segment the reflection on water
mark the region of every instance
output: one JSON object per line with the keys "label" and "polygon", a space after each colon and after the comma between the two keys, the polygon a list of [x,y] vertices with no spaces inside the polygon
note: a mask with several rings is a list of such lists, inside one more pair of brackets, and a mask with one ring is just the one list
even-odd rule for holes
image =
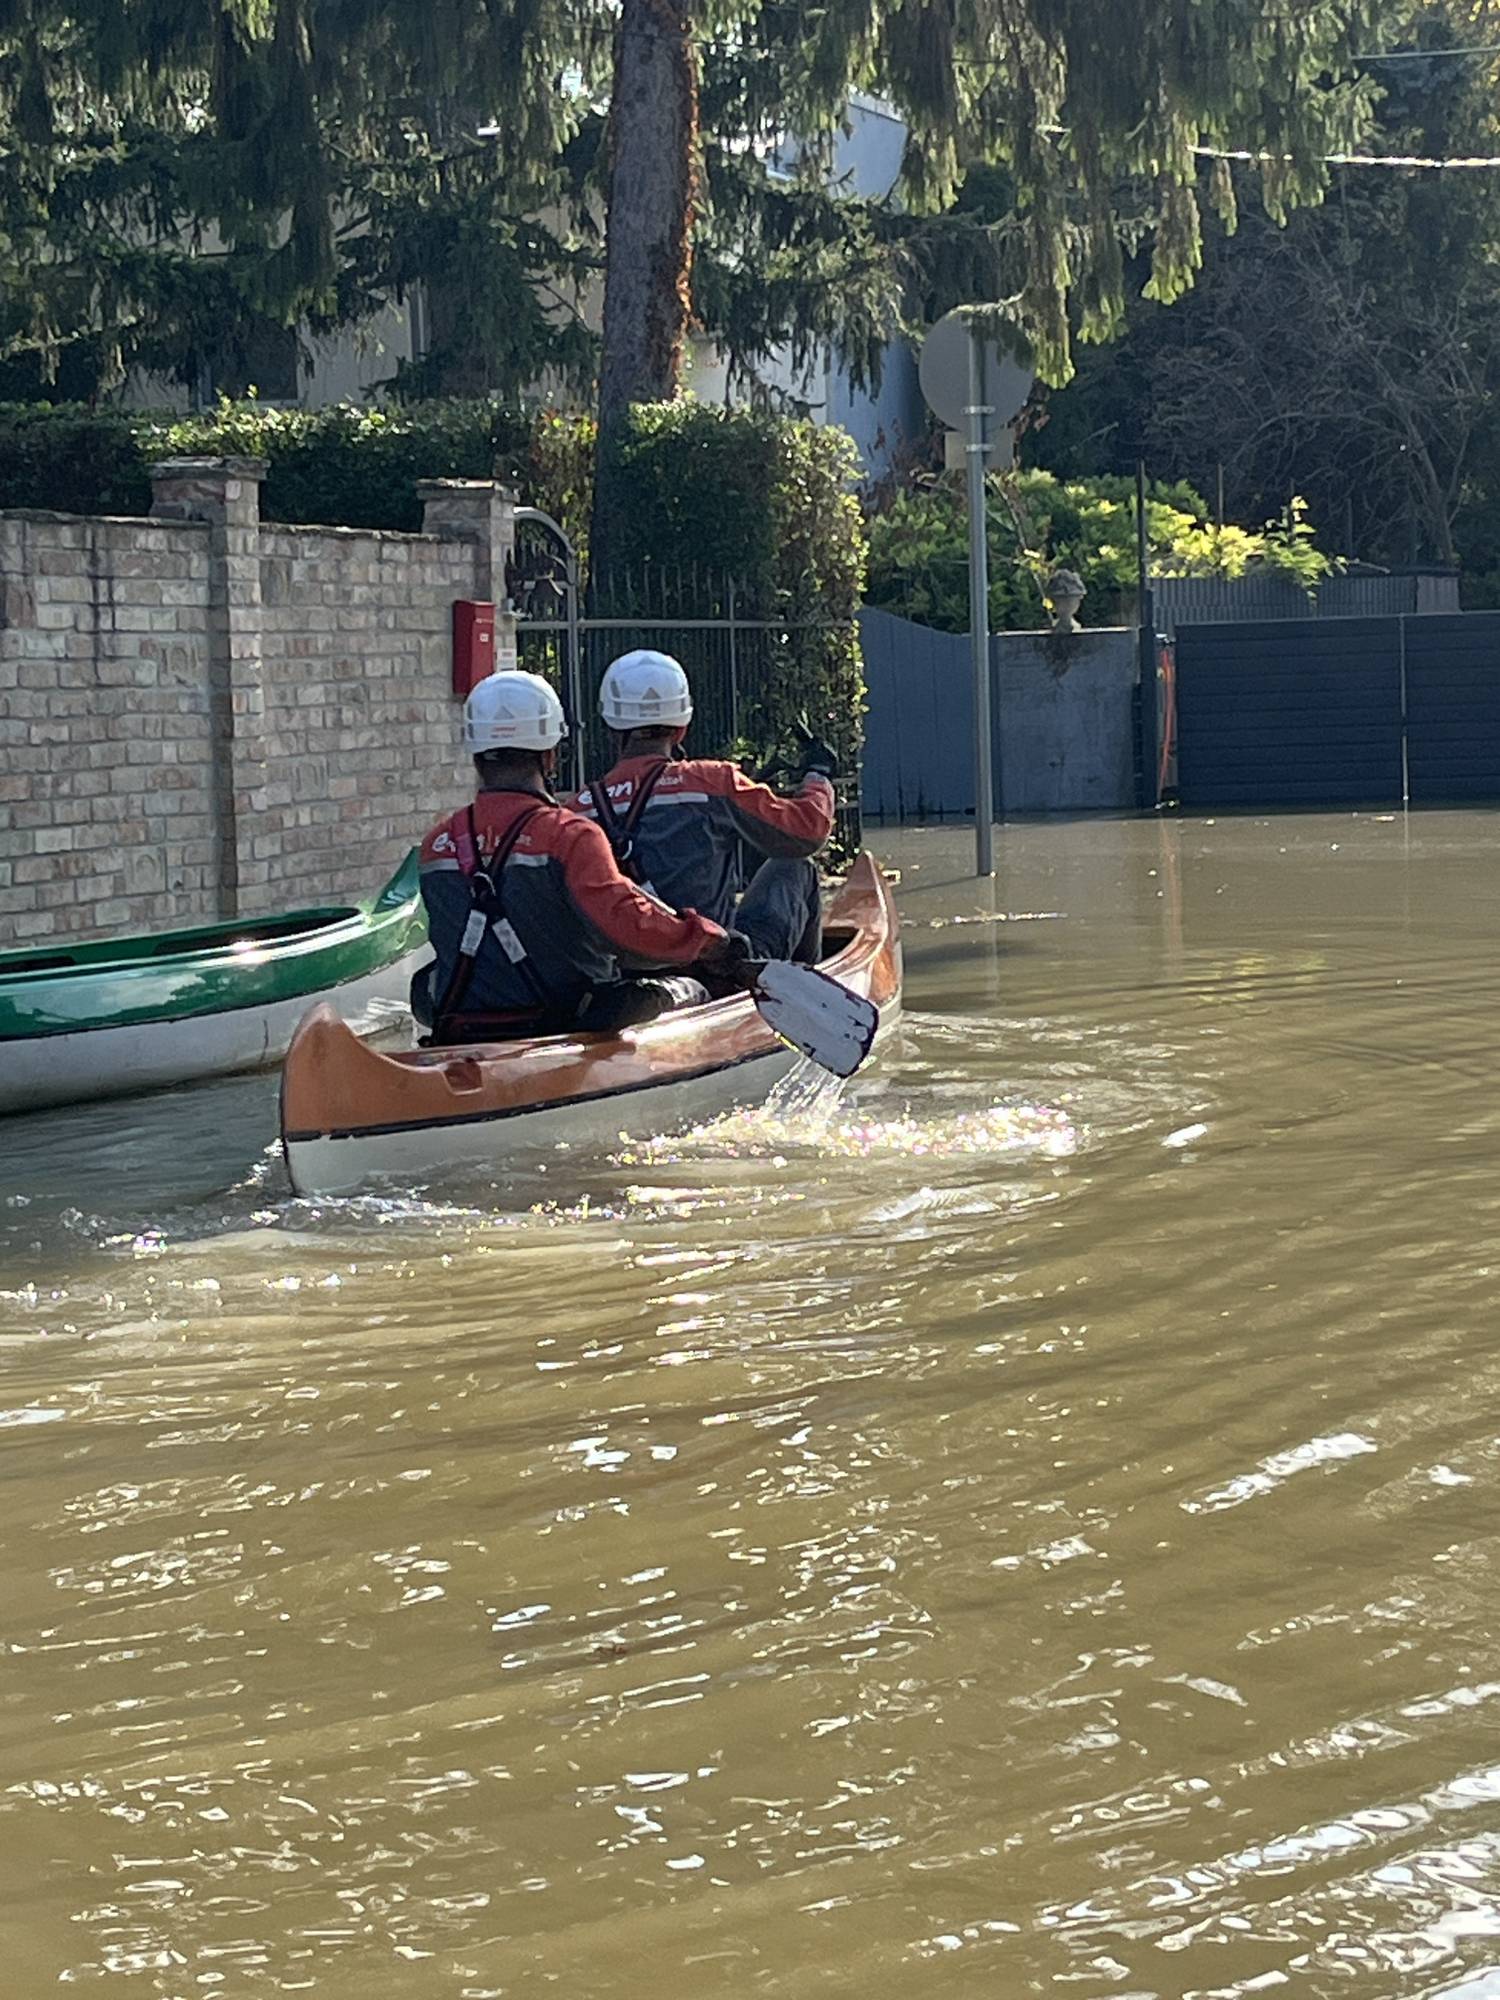
{"label": "reflection on water", "polygon": [[6,1507],[0,1628],[0,1851],[8,2000],[78,1985],[154,1999],[315,1992],[320,2000],[803,1995],[1426,1996],[1500,1996],[1500,1640],[1492,1607],[1500,1448],[1500,1113],[1494,1095],[1494,819],[1458,816],[1036,826],[1004,832],[996,885],[969,882],[961,834],[892,836],[909,930],[909,1027],[889,1059],[843,1090],[801,1074],[761,1113],[405,1199],[294,1202],[268,1146],[275,1087],[261,1080],[7,1124],[0,1176],[0,1449]]}

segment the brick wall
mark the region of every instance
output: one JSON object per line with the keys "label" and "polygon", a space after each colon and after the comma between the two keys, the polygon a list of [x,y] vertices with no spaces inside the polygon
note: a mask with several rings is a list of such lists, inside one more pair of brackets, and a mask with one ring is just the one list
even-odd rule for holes
{"label": "brick wall", "polygon": [[421,837],[435,817],[468,795],[472,769],[457,752],[454,705],[443,695],[451,676],[451,605],[478,594],[475,545],[433,537],[291,529],[261,531],[267,830],[257,851],[273,862],[285,902],[356,895],[401,846]]}
{"label": "brick wall", "polygon": [[0,517],[0,941],[184,922],[216,909],[217,879],[213,727],[206,661],[209,612],[209,539],[204,527],[14,512]]}
{"label": "brick wall", "polygon": [[466,795],[470,777],[458,745],[450,667],[453,600],[501,598],[512,525],[508,499],[489,483],[435,482],[424,490],[429,534],[410,536],[260,526],[258,464],[244,461],[178,461],[155,468],[152,520],[89,519],[25,512],[0,513],[0,948],[52,936],[102,935],[351,899],[374,891],[436,816]]}

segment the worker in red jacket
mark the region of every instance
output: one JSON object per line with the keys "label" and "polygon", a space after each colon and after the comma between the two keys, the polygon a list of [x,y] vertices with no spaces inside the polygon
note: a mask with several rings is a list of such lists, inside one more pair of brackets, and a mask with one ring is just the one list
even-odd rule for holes
{"label": "worker in red jacket", "polygon": [[683,969],[701,963],[728,974],[751,955],[745,941],[706,916],[670,909],[624,876],[601,829],[555,801],[548,787],[565,727],[562,709],[551,687],[539,676],[513,670],[488,676],[469,696],[463,734],[475,761],[480,786],[473,803],[434,826],[421,847],[420,879],[436,961],[417,974],[412,991],[413,1012],[437,1045],[570,1030],[609,1031],[647,1019],[704,991],[693,980],[621,979],[620,958],[642,965]]}
{"label": "worker in red jacket", "polygon": [[[682,758],[680,746],[694,712],[688,677],[675,658],[646,649],[623,655],[608,668],[601,687],[601,713],[614,738],[615,761],[606,775],[578,795],[577,809],[603,826],[623,870],[674,909],[691,909],[745,934],[757,958],[816,961],[821,943],[821,906],[815,857],[832,832],[838,759],[825,743],[813,737],[805,748],[797,793],[784,798],[729,761]],[[740,859],[742,842],[764,858],[741,896]]]}

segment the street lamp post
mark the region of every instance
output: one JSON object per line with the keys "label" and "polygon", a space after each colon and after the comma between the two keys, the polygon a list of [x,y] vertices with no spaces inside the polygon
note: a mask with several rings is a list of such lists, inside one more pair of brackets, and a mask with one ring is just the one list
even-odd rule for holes
{"label": "street lamp post", "polygon": [[986,510],[986,473],[990,450],[989,420],[994,410],[987,400],[987,353],[977,322],[971,319],[968,330],[967,481],[968,486],[970,619],[975,736],[974,751],[976,831],[976,876],[983,878],[994,874],[993,842],[994,826],[987,519]]}

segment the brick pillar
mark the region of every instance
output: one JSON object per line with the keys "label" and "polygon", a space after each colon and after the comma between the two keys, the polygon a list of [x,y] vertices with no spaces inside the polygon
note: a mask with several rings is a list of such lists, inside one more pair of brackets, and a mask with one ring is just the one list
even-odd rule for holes
{"label": "brick pillar", "polygon": [[418,482],[417,492],[424,508],[423,533],[470,542],[477,546],[476,597],[503,608],[507,597],[506,572],[514,547],[514,495],[494,481],[439,479]]}
{"label": "brick pillar", "polygon": [[417,493],[423,504],[423,533],[468,542],[476,546],[476,598],[496,606],[495,668],[516,666],[516,618],[509,608],[507,573],[515,545],[515,495],[495,482],[441,479],[418,482]]}
{"label": "brick pillar", "polygon": [[224,918],[263,913],[276,903],[273,871],[280,858],[281,834],[267,817],[259,489],[267,467],[263,459],[237,458],[170,459],[150,466],[153,518],[202,521],[210,524],[210,675],[216,755],[215,792],[218,856],[218,906]]}

